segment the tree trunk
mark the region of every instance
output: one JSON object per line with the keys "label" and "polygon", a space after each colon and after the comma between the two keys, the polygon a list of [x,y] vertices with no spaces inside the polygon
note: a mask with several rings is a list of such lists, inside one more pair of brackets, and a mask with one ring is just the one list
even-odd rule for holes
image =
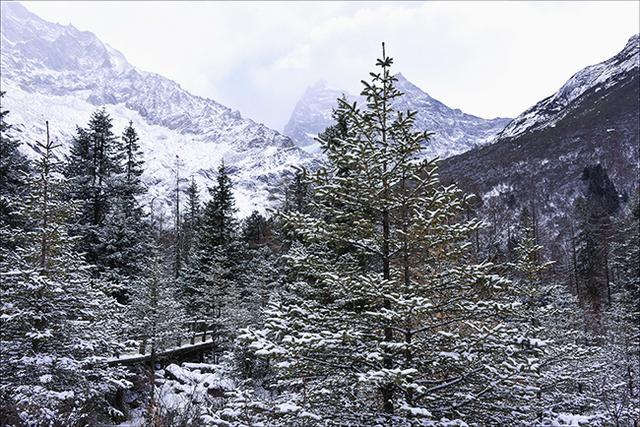
{"label": "tree trunk", "polygon": [[42,271],[47,271],[47,260],[48,244],[49,244],[47,236],[48,220],[49,206],[48,208],[49,188],[49,178],[51,149],[51,145],[49,135],[49,124],[46,120],[46,140],[43,170],[41,180],[42,178],[43,193],[42,195],[43,199],[42,212],[43,216],[42,223],[41,242],[40,265]]}

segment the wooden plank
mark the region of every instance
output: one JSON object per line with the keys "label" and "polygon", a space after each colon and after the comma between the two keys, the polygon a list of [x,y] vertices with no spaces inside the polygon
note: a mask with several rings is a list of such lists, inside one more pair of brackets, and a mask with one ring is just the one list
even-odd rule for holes
{"label": "wooden plank", "polygon": [[[164,350],[155,354],[156,359],[159,360],[170,358],[182,354],[187,354],[207,349],[216,345],[215,340],[208,340],[210,341],[199,342],[192,345],[187,345],[179,347],[176,347]],[[132,365],[149,361],[151,358],[151,354],[139,354],[129,356],[125,355],[122,357],[107,360],[107,364],[111,366],[118,365]]]}

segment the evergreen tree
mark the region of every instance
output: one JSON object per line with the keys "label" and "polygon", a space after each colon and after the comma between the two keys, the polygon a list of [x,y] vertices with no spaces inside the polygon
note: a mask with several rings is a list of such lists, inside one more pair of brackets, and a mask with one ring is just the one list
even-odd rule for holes
{"label": "evergreen tree", "polygon": [[196,235],[199,231],[200,227],[201,211],[201,206],[199,189],[195,181],[192,176],[190,184],[186,191],[186,211],[184,215],[182,223],[183,235],[183,258],[186,265],[190,265],[192,254],[194,250],[194,246]]}
{"label": "evergreen tree", "polygon": [[110,381],[115,371],[91,363],[94,357],[111,354],[113,325],[107,309],[111,304],[111,300],[102,293],[100,283],[91,277],[89,267],[74,249],[74,238],[69,236],[66,222],[74,214],[75,204],[68,202],[69,184],[61,175],[54,151],[56,147],[49,139],[47,123],[47,142],[38,144],[42,154],[35,166],[35,174],[30,180],[31,192],[20,208],[33,224],[28,230],[16,229],[13,238],[17,248],[0,266],[3,301],[1,312],[2,325],[1,330],[3,363],[0,368],[2,377],[3,413],[10,409],[14,411],[15,422],[27,425],[74,425],[95,423],[93,417],[100,408],[106,409],[105,393],[114,387]]}
{"label": "evergreen tree", "polygon": [[[12,126],[7,121],[8,111],[0,108],[0,261],[4,256],[5,252],[15,249],[9,246],[10,237],[3,234],[8,233],[14,228],[25,228],[27,219],[19,215],[16,208],[16,202],[26,196],[28,176],[30,172],[30,161],[19,150],[20,142],[11,135]],[[0,91],[0,101],[6,92]]]}
{"label": "evergreen tree", "polygon": [[269,237],[270,232],[269,228],[270,228],[266,218],[264,217],[258,212],[254,210],[249,217],[244,220],[242,226],[242,237],[245,243],[246,243],[251,247],[256,247],[264,245]]}
{"label": "evergreen tree", "polygon": [[[317,136],[317,140],[324,141],[324,145],[330,146],[339,145],[343,139],[347,138],[347,118],[344,114],[344,110],[339,108],[332,111],[332,116],[335,123],[327,128]],[[339,101],[344,104],[347,102],[344,96]]]}
{"label": "evergreen tree", "polygon": [[78,249],[86,254],[87,261],[96,266],[95,273],[108,280],[112,295],[116,296],[121,304],[127,302],[130,283],[141,273],[141,266],[149,252],[149,225],[140,202],[146,191],[141,179],[144,163],[137,133],[131,121],[119,140],[113,133],[112,119],[102,108],[93,114],[86,129],[78,128],[73,139],[64,174],[73,182],[72,198],[80,205],[80,211],[74,221],[74,233],[80,237]]}
{"label": "evergreen tree", "polygon": [[141,276],[147,259],[151,254],[151,230],[140,201],[146,193],[146,189],[141,179],[143,172],[144,163],[138,141],[138,137],[131,121],[123,134],[116,155],[119,165],[115,170],[120,171],[111,177],[113,189],[112,194],[111,207],[106,216],[101,232],[105,242],[105,246],[100,263],[105,269],[105,275],[111,284],[112,291],[121,303],[127,302],[130,284]]}
{"label": "evergreen tree", "polygon": [[365,109],[340,101],[340,115],[345,118],[346,136],[337,144],[321,140],[328,160],[324,168],[308,176],[315,190],[309,213],[285,213],[285,225],[302,239],[292,247],[287,256],[296,274],[281,297],[269,304],[264,330],[248,330],[242,337],[259,356],[271,358],[281,374],[281,382],[297,392],[288,402],[311,416],[348,423],[364,423],[384,419],[419,423],[431,419],[462,417],[477,422],[505,422],[505,418],[488,403],[516,385],[528,367],[523,339],[503,321],[508,312],[506,281],[490,273],[491,265],[471,263],[467,240],[480,225],[478,220],[460,221],[468,199],[454,186],[442,187],[438,181],[436,161],[420,160],[420,150],[429,134],[413,130],[415,112],[395,112],[390,105],[400,94],[389,71],[393,60],[384,54],[377,62],[380,72],[372,73],[372,83],[365,82],[362,94],[368,101]]}
{"label": "evergreen tree", "polygon": [[217,183],[214,187],[208,188],[211,198],[206,204],[201,216],[199,229],[194,240],[194,252],[185,279],[185,291],[190,301],[189,308],[193,315],[215,317],[221,316],[223,305],[228,310],[232,310],[232,305],[234,290],[238,276],[238,264],[235,260],[239,257],[237,241],[237,225],[235,204],[230,180],[226,166],[222,162],[218,170]]}
{"label": "evergreen tree", "polygon": [[307,212],[311,192],[310,183],[304,177],[303,171],[298,170],[289,182],[285,191],[285,199],[282,207],[282,211],[287,212],[295,211],[298,212]]}
{"label": "evergreen tree", "polygon": [[124,161],[124,177],[123,182],[126,188],[126,192],[129,197],[139,195],[145,191],[141,180],[144,168],[144,162],[142,158],[142,152],[138,143],[139,138],[135,129],[132,120],[122,134],[121,155]]}
{"label": "evergreen tree", "polygon": [[74,138],[68,159],[65,174],[72,182],[73,191],[72,196],[82,207],[78,218],[75,233],[82,237],[79,249],[86,254],[87,260],[98,267],[98,271],[103,270],[102,260],[109,243],[103,229],[104,224],[112,205],[112,201],[119,191],[117,176],[122,171],[120,143],[113,132],[112,120],[104,108],[93,113],[86,129],[78,128]]}
{"label": "evergreen tree", "polygon": [[574,215],[576,219],[576,242],[577,282],[578,295],[583,305],[587,306],[590,328],[595,331],[599,331],[601,326],[601,315],[603,308],[603,301],[606,297],[606,270],[604,264],[604,248],[598,232],[598,218],[587,200],[579,196],[574,203]]}
{"label": "evergreen tree", "polygon": [[207,245],[213,247],[228,244],[232,241],[237,232],[237,221],[235,217],[237,210],[235,206],[235,200],[232,191],[232,184],[225,165],[222,161],[218,169],[216,186],[209,188],[211,200],[206,204],[203,214],[203,235]]}

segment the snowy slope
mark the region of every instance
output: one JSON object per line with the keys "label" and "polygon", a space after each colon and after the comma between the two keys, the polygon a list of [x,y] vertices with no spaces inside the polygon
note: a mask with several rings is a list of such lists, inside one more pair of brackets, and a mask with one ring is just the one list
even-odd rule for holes
{"label": "snowy slope", "polygon": [[10,110],[9,122],[21,124],[22,139],[28,146],[43,136],[44,120],[50,121],[54,135],[66,146],[77,125],[84,126],[95,108],[105,106],[114,119],[116,134],[122,132],[126,123],[131,119],[140,133],[147,163],[146,180],[160,200],[166,199],[168,182],[176,154],[185,162],[183,176],[194,175],[203,188],[209,185],[219,162],[222,158],[232,169],[241,214],[247,214],[252,209],[272,206],[284,175],[290,173],[292,165],[306,164],[311,158],[296,147],[289,138],[212,100],[190,94],[174,82],[157,74],[140,70],[128,63],[122,54],[101,41],[92,33],[42,20],[17,2],[1,2],[1,28],[0,83],[7,94],[3,100],[3,108]]}
{"label": "snowy slope", "polygon": [[638,66],[638,35],[632,37],[622,51],[612,59],[586,68],[576,74],[564,84],[558,93],[543,100],[512,122],[496,142],[444,160],[440,166],[439,174],[446,183],[455,182],[467,191],[480,195],[487,210],[493,209],[492,214],[507,218],[511,215],[514,222],[520,208],[535,203],[540,216],[538,220],[541,228],[560,243],[570,231],[566,229],[574,200],[585,192],[583,176],[586,167],[603,166],[620,195],[623,204],[638,191],[640,160],[640,74]]}
{"label": "snowy slope", "polygon": [[589,66],[576,73],[553,95],[542,100],[513,120],[499,136],[504,139],[514,138],[524,133],[529,133],[542,128],[553,125],[571,112],[573,108],[572,103],[588,90],[593,89],[597,91],[610,88],[623,79],[631,72],[638,73],[640,44],[639,35],[637,34],[630,38],[623,50],[613,57],[601,63]]}
{"label": "snowy slope", "polygon": [[[410,82],[401,74],[397,74],[396,87],[405,94],[394,102],[395,108],[404,111],[408,109],[417,111],[416,128],[433,132],[434,136],[425,148],[425,155],[429,157],[448,157],[488,143],[511,121],[507,118],[483,119],[446,106]],[[331,112],[337,105],[336,99],[344,94],[348,100],[363,103],[362,98],[331,87],[323,80],[309,87],[295,106],[290,119],[284,129],[284,133],[291,137],[300,147],[310,152],[317,151],[318,145],[314,137],[333,123]]]}

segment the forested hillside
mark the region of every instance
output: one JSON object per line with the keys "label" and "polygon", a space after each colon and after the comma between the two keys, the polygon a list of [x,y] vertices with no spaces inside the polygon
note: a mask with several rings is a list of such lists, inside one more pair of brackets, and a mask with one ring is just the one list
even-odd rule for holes
{"label": "forested hillside", "polygon": [[[155,209],[142,177],[147,166],[135,122],[119,128],[105,109],[97,108],[87,123],[69,131],[66,154],[46,121],[32,160],[24,156],[11,111],[2,110],[0,125],[0,280],[2,286],[0,424],[5,425],[323,425],[634,425],[640,416],[639,198],[631,148],[637,143],[637,72],[614,87],[582,94],[580,105],[551,128],[497,143],[443,163],[422,156],[430,130],[416,128],[417,112],[393,109],[402,93],[383,43],[381,56],[363,87],[363,106],[340,100],[335,123],[318,136],[326,160],[316,169],[300,168],[282,191],[285,197],[276,209],[239,218],[233,187],[237,184],[224,161],[214,165],[215,180],[204,189],[175,162],[165,197],[170,201],[170,215]],[[501,186],[510,186],[510,193],[497,192],[492,200],[476,197]]]}

